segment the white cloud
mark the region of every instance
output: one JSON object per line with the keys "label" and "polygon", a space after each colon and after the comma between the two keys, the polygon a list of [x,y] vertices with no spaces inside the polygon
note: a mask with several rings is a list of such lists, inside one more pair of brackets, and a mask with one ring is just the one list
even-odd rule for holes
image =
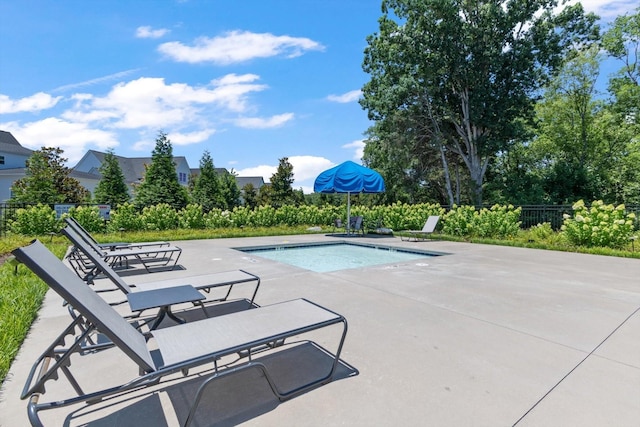
{"label": "white cloud", "polygon": [[278,36],[268,33],[254,33],[246,31],[233,31],[212,38],[200,37],[194,40],[193,44],[189,46],[177,41],[164,43],[158,47],[158,51],[177,62],[197,63],[204,62],[211,62],[215,64],[224,65],[248,61],[257,58],[264,58],[278,56],[284,56],[288,58],[297,57],[310,50],[324,50],[324,46],[319,43],[307,38],[284,36]]}
{"label": "white cloud", "polygon": [[[336,165],[329,160],[323,157],[309,156],[291,156],[287,158],[293,167],[294,179],[292,186],[295,189],[302,188],[304,193],[312,193],[314,180],[321,172]],[[272,176],[277,170],[277,165],[260,165],[255,167],[245,168],[237,171],[239,176],[262,176],[265,182],[270,182]]]}
{"label": "white cloud", "polygon": [[118,146],[118,140],[113,133],[97,129],[92,129],[82,123],[74,123],[55,118],[46,118],[46,119],[21,125],[16,122],[0,124],[0,128],[12,133],[20,142],[23,146],[35,150],[45,147],[61,147],[64,151],[63,156],[68,159],[70,164],[75,164],[86,152],[89,145],[97,146],[100,150],[105,150],[110,147]]}
{"label": "white cloud", "polygon": [[174,146],[197,144],[206,140],[215,133],[215,129],[206,129],[189,133],[171,132],[168,136]]}
{"label": "white cloud", "polygon": [[162,28],[160,29],[154,29],[150,26],[141,26],[136,29],[135,37],[140,38],[149,38],[156,39],[161,37],[170,32],[170,30]]}
{"label": "white cloud", "polygon": [[294,113],[284,113],[267,118],[251,117],[245,117],[234,120],[235,125],[242,128],[258,129],[262,129],[273,128],[281,126],[294,118]]}
{"label": "white cloud", "polygon": [[[634,11],[638,6],[637,0],[616,0],[612,1],[594,0],[580,0],[586,12],[592,12],[598,15],[603,21],[608,22],[613,21],[618,16]],[[572,0],[567,4],[573,4],[578,3],[578,0]]]}
{"label": "white cloud", "polygon": [[54,107],[62,97],[53,97],[47,93],[39,92],[28,97],[13,100],[6,95],[0,94],[0,114],[24,112],[33,112],[48,109]]}
{"label": "white cloud", "polygon": [[341,148],[350,149],[355,149],[354,155],[353,156],[353,160],[360,162],[364,154],[364,152],[365,144],[363,140],[357,140],[350,143],[341,146]]}
{"label": "white cloud", "polygon": [[335,95],[333,94],[328,96],[327,98],[329,101],[341,103],[348,103],[357,101],[360,97],[362,93],[361,90],[354,90],[345,93],[341,95]]}

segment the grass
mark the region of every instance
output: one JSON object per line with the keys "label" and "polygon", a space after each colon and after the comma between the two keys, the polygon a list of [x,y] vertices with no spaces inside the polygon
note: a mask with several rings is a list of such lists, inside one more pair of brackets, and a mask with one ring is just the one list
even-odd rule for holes
{"label": "grass", "polygon": [[[0,381],[4,381],[12,362],[37,315],[47,289],[46,285],[24,266],[16,268],[12,262],[4,262],[0,267]],[[240,237],[254,237],[299,234],[326,233],[326,231],[309,231],[307,226],[289,227],[276,226],[256,228],[250,227],[207,230],[180,230],[93,234],[99,242],[121,241],[136,242],[164,240],[169,241]],[[631,243],[623,250],[604,248],[588,248],[571,246],[556,233],[542,235],[523,230],[517,236],[504,240],[476,238],[468,239],[438,234],[436,238],[444,240],[563,251],[586,253],[622,257],[640,258],[640,247],[633,251]],[[4,259],[15,248],[29,243],[33,238],[21,236],[10,236],[0,240],[0,259]],[[40,236],[41,241],[59,257],[63,257],[69,242],[62,236]]]}

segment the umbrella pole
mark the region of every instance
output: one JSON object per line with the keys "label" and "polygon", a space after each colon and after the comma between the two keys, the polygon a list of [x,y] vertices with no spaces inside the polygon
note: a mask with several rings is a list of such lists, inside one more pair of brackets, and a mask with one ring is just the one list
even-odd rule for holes
{"label": "umbrella pole", "polygon": [[350,235],[350,192],[347,192],[347,231],[347,235]]}

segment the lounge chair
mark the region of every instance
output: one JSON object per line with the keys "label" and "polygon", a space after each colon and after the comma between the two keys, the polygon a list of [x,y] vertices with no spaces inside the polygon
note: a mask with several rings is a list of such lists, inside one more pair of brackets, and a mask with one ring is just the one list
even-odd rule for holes
{"label": "lounge chair", "polygon": [[[147,337],[131,325],[68,268],[39,241],[34,240],[30,245],[14,250],[13,254],[79,312],[79,316],[62,332],[33,364],[20,397],[29,400],[27,407],[30,423],[34,426],[43,426],[38,412],[79,403],[94,404],[108,397],[122,396],[132,391],[158,385],[163,377],[177,373],[188,374],[188,370],[205,366],[213,368],[211,375],[202,375],[203,383],[193,399],[193,405],[185,424],[189,424],[196,406],[209,383],[219,378],[252,368],[261,370],[274,393],[282,401],[302,393],[312,388],[331,381],[336,371],[347,330],[347,321],[343,316],[304,299],[299,299],[179,325],[151,332]],[[263,351],[269,351],[276,342],[281,343],[290,338],[333,325],[342,325],[342,331],[335,355],[327,352],[334,360],[327,374],[291,390],[282,391],[273,380],[267,368],[255,355]],[[139,374],[122,384],[85,392],[73,373],[73,364],[87,362],[91,367],[92,353],[72,358],[73,354],[81,352],[84,337],[95,330],[99,330],[125,354],[131,365],[138,368]],[[45,402],[45,382],[58,378],[61,371],[66,376],[76,395],[56,396]],[[248,358],[224,368],[219,366],[220,357],[248,353]],[[113,381],[111,376],[96,373],[100,380],[94,380],[84,386],[95,388],[97,383]],[[70,345],[65,348],[65,339]]]}
{"label": "lounge chair", "polygon": [[[254,301],[260,285],[260,277],[242,270],[236,270],[183,277],[134,285],[130,285],[120,276],[70,227],[66,226],[60,232],[68,238],[78,250],[83,252],[94,267],[93,276],[79,275],[79,277],[91,284],[97,274],[103,274],[108,279],[123,293],[127,296],[133,292],[150,291],[178,287],[187,284],[198,290],[208,293],[214,288],[228,286],[226,294],[222,297],[205,301],[206,303],[227,301],[234,286],[238,284],[255,282],[255,289],[246,307],[255,307]],[[175,301],[179,303],[188,301]]]}
{"label": "lounge chair", "polygon": [[361,216],[352,216],[350,219],[350,225],[348,230],[346,230],[350,233],[356,234],[360,233],[364,236],[364,231],[363,217]]}
{"label": "lounge chair", "polygon": [[112,250],[112,249],[131,248],[133,247],[138,248],[149,246],[156,246],[160,247],[167,246],[171,246],[170,242],[164,241],[142,242],[135,243],[125,242],[117,242],[99,243],[76,219],[70,216],[63,218],[67,225],[74,229],[78,233],[96,245],[103,249],[107,249]]}
{"label": "lounge chair", "polygon": [[[118,246],[120,243],[113,243],[106,247],[101,247],[91,235],[72,225],[73,221],[67,221],[67,227],[73,228],[77,235],[95,252],[112,267],[117,267],[119,266],[128,267],[130,262],[134,261],[140,263],[148,273],[154,268],[169,266],[171,270],[176,266],[182,251],[179,247],[157,242],[153,245],[147,246],[142,245]],[[66,256],[73,268],[80,274],[91,275],[95,267],[92,263],[88,261],[85,255],[75,247],[69,250]]]}
{"label": "lounge chair", "polygon": [[[412,239],[415,241],[422,240],[426,240],[428,236],[434,232],[440,217],[438,216],[429,216],[422,229],[420,230],[406,230],[401,233],[401,240],[405,240],[409,241]],[[406,233],[407,238],[403,237]]]}

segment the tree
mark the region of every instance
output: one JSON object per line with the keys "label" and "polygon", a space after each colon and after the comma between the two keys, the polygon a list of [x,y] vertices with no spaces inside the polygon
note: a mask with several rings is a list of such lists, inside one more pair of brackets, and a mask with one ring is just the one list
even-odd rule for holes
{"label": "tree", "polygon": [[510,144],[523,134],[522,120],[532,117],[534,95],[561,63],[570,46],[596,37],[598,33],[593,14],[585,16],[581,4],[567,7],[559,14],[554,14],[555,1],[541,0],[484,0],[471,2],[464,0],[383,0],[379,33],[368,36],[363,65],[363,70],[371,75],[371,80],[363,86],[362,107],[368,111],[369,119],[377,121],[384,120],[399,110],[415,118],[411,121],[422,136],[422,144],[432,144],[447,150],[440,150],[443,171],[448,171],[447,153],[451,152],[460,157],[467,169],[472,186],[471,191],[476,204],[482,203],[482,184],[490,161],[498,152],[508,150]]}
{"label": "tree", "polygon": [[158,137],[156,139],[156,145],[152,153],[151,163],[146,169],[145,175],[142,182],[137,188],[135,194],[134,204],[138,209],[163,203],[169,204],[175,209],[180,209],[186,206],[188,202],[188,196],[186,188],[179,184],[175,164],[173,161],[172,146],[170,141],[164,132],[159,132]]}
{"label": "tree", "polygon": [[229,174],[224,174],[220,180],[221,208],[230,210],[240,205],[241,193],[238,187],[236,177],[236,172],[232,169]]}
{"label": "tree", "polygon": [[130,200],[127,184],[125,182],[124,174],[114,153],[111,149],[106,152],[103,162],[99,169],[101,178],[94,192],[94,198],[97,203],[102,203],[109,204],[114,207]]}
{"label": "tree", "polygon": [[88,201],[90,197],[90,192],[75,179],[69,176],[70,169],[63,165],[68,160],[61,157],[63,150],[56,147],[43,147],[35,152],[26,161],[25,177],[14,182],[11,189],[12,193],[11,202],[24,203],[42,203],[46,204],[65,203],[80,203]]}
{"label": "tree", "polygon": [[252,183],[247,183],[242,189],[244,204],[247,208],[254,209],[258,204],[258,192],[255,187]]}
{"label": "tree", "polygon": [[217,175],[213,161],[208,151],[206,149],[200,161],[200,175],[196,178],[192,194],[193,201],[202,205],[205,211],[209,211],[214,208],[219,207],[223,207],[222,197],[218,175]]}
{"label": "tree", "polygon": [[295,199],[292,185],[294,181],[293,166],[289,161],[287,157],[284,157],[279,160],[278,168],[271,178],[271,188],[270,201],[272,206],[276,208],[286,205],[295,203]]}
{"label": "tree", "polygon": [[596,100],[595,84],[599,73],[600,61],[598,51],[599,47],[595,45],[578,53],[564,64],[557,76],[553,78],[548,86],[543,99],[536,107],[537,115],[537,136],[533,141],[531,147],[545,167],[544,187],[547,194],[549,203],[570,203],[579,199],[592,200],[604,190],[610,157],[595,125],[602,104]]}

